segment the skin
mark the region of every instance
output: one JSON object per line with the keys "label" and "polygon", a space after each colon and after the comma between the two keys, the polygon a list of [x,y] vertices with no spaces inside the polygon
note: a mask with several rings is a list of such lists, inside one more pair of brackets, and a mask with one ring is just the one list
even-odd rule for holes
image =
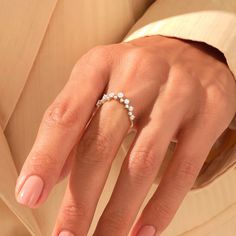
{"label": "skin", "polygon": [[[196,178],[214,143],[229,125],[236,112],[236,85],[235,80],[220,52],[206,44],[166,37],[157,35],[136,39],[129,42],[98,46],[90,50],[80,58],[74,67],[68,82],[45,112],[34,144],[25,162],[17,182],[16,191],[17,200],[26,179],[33,175],[39,176],[43,181],[43,191],[37,201],[27,206],[34,208],[38,207],[45,201],[54,185],[69,173],[69,179],[66,191],[57,219],[53,235],[56,236],[64,230],[71,232],[77,236],[87,235],[98,200],[107,177],[113,160],[121,144],[129,129],[130,123],[126,111],[119,102],[112,100],[103,104],[98,110],[94,112],[96,101],[106,92],[116,92],[123,91],[125,96],[129,98],[134,108],[134,127],[137,132],[133,143],[126,156],[112,195],[99,221],[94,236],[127,236],[130,230],[132,236],[139,235],[142,226],[150,225],[154,227],[155,231],[152,235],[158,235],[168,226],[185,196],[193,185]],[[167,168],[157,189],[132,229],[131,228],[140,207],[149,189],[153,183],[166,152],[169,144],[174,139],[177,143],[173,158]]]}

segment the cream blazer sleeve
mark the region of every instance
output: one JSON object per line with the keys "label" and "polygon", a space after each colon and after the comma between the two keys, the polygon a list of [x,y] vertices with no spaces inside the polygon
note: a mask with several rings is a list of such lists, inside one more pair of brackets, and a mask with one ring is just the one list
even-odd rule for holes
{"label": "cream blazer sleeve", "polygon": [[[202,42],[204,42],[220,50],[224,55],[227,61],[229,67],[236,79],[236,0],[180,0],[182,1],[174,0],[156,0],[137,21],[129,31],[123,40],[125,42],[141,37],[156,35],[160,35],[174,37]],[[236,116],[228,127],[231,129],[236,129]]]}

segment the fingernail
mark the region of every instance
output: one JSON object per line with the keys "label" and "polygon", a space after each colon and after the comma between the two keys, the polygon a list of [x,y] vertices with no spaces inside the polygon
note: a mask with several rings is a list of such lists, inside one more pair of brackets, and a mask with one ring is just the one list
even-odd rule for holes
{"label": "fingernail", "polygon": [[68,231],[63,231],[58,235],[61,236],[74,236],[74,234]]}
{"label": "fingernail", "polygon": [[25,205],[27,205],[31,207],[36,203],[40,196],[43,189],[44,184],[42,179],[38,176],[34,175],[36,176],[30,176],[25,182],[18,195],[17,196],[17,201],[22,204]]}
{"label": "fingernail", "polygon": [[155,227],[154,227],[150,225],[146,225],[145,227],[144,225],[138,233],[137,236],[155,236],[156,231]]}
{"label": "fingernail", "polygon": [[16,195],[18,195],[19,192],[26,178],[26,176],[20,176],[17,178],[15,190]]}

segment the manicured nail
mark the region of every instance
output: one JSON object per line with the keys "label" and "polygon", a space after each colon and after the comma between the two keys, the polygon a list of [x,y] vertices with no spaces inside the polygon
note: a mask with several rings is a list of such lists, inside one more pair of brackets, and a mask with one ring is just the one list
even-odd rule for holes
{"label": "manicured nail", "polygon": [[28,178],[26,180],[20,191],[17,196],[17,201],[22,204],[24,205],[28,205],[30,207],[34,206],[35,204],[38,200],[40,196],[43,189],[44,184],[42,179],[38,176],[34,175],[36,176],[31,176]]}
{"label": "manicured nail", "polygon": [[150,225],[146,225],[145,227],[144,225],[138,233],[137,236],[155,236],[156,231],[155,227],[154,227]]}
{"label": "manicured nail", "polygon": [[61,236],[74,236],[74,234],[68,231],[63,231],[58,235]]}
{"label": "manicured nail", "polygon": [[17,178],[15,190],[15,193],[17,196],[26,178],[26,176],[20,176]]}

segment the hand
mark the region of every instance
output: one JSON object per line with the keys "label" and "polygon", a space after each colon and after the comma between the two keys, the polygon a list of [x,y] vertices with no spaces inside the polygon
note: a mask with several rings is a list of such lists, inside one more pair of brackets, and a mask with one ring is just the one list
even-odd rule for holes
{"label": "hand", "polygon": [[112,162],[121,144],[129,129],[130,123],[127,112],[119,102],[112,100],[105,103],[95,112],[95,104],[104,92],[114,92],[123,91],[134,107],[134,127],[137,131],[134,142],[126,156],[114,190],[110,200],[99,221],[94,235],[110,236],[127,235],[142,203],[157,174],[170,142],[176,140],[177,144],[171,161],[158,188],[144,210],[132,231],[132,235],[158,235],[167,227],[188,191],[190,190],[213,144],[229,125],[236,111],[236,83],[221,54],[216,50],[202,43],[198,43],[160,36],[151,36],[133,40],[129,42],[95,47],[82,56],[73,69],[69,80],[55,100],[48,108],[45,113],[34,144],[25,162],[17,182],[16,191],[17,200],[21,203],[33,208],[38,206],[44,202],[54,185],[70,172],[69,181],[61,208],[57,220],[54,232],[55,236],[64,230],[68,233],[60,236],[79,235],[87,235],[88,230],[100,195],[109,172]]}

